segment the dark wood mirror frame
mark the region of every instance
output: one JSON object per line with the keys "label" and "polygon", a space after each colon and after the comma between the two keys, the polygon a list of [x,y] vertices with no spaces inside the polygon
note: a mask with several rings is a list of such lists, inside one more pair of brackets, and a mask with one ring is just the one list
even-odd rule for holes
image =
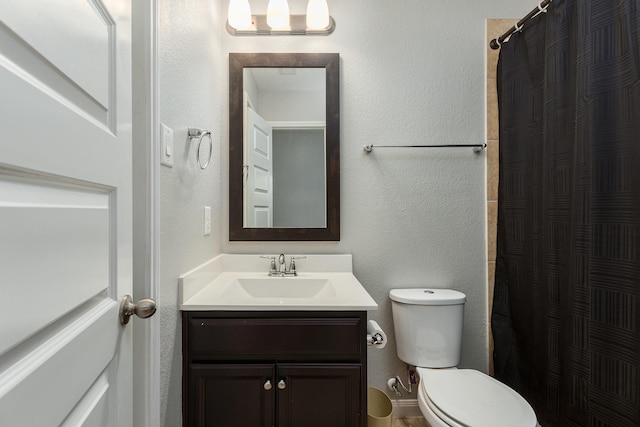
{"label": "dark wood mirror frame", "polygon": [[[340,124],[339,101],[339,54],[335,53],[229,53],[229,204],[229,241],[340,241]],[[243,68],[268,68],[326,68],[326,211],[327,226],[323,228],[245,228],[243,222]]]}

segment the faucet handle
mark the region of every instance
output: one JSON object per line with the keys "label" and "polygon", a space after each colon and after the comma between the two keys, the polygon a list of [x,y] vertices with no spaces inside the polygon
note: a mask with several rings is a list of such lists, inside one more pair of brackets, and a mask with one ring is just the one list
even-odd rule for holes
{"label": "faucet handle", "polygon": [[297,272],[295,263],[295,259],[306,259],[306,256],[290,256],[290,262],[289,271],[295,275],[297,275]]}
{"label": "faucet handle", "polygon": [[276,273],[277,271],[275,259],[275,256],[260,256],[260,258],[270,259],[271,261],[270,260],[269,274]]}

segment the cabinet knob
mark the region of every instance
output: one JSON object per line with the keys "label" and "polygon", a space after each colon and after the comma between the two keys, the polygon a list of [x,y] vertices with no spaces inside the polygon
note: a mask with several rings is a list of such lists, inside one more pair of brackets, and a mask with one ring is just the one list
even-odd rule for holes
{"label": "cabinet knob", "polygon": [[286,388],[286,384],[283,378],[278,382],[277,387],[278,385],[278,389],[283,390]]}
{"label": "cabinet knob", "polygon": [[267,389],[267,391],[272,389],[272,385],[270,381],[271,380],[267,380],[264,384],[264,386],[263,386],[266,391]]}

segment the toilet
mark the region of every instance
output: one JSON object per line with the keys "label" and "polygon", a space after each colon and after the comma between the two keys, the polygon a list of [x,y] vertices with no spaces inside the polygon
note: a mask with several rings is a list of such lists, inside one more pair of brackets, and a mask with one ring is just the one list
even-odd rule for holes
{"label": "toilet", "polygon": [[431,427],[538,427],[535,414],[529,403],[516,392],[500,382],[485,374],[475,370],[456,368],[460,361],[465,295],[458,291],[447,289],[394,289],[390,291],[398,358],[415,367],[419,376],[418,391],[418,404],[423,415]]}

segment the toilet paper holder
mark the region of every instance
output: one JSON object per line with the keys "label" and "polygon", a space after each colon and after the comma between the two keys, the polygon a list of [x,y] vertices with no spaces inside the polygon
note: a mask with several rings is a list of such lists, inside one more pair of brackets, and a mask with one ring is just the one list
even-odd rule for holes
{"label": "toilet paper holder", "polygon": [[377,348],[383,348],[387,342],[387,338],[385,333],[376,321],[372,320],[367,320],[367,333],[366,338],[368,346],[374,346]]}
{"label": "toilet paper holder", "polygon": [[384,343],[384,339],[382,335],[380,333],[376,333],[372,335],[371,334],[367,334],[367,345],[381,345]]}

